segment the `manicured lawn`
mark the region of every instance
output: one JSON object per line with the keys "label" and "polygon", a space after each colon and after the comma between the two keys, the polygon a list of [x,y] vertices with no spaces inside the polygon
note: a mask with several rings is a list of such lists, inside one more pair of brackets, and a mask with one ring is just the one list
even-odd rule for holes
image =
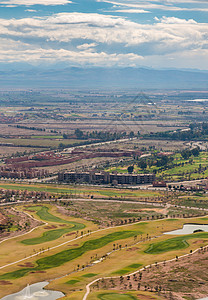
{"label": "manicured lawn", "polygon": [[95,189],[88,189],[81,187],[77,186],[75,187],[71,185],[67,186],[68,185],[59,185],[37,184],[29,184],[31,185],[25,184],[12,184],[1,182],[0,184],[0,188],[4,189],[13,190],[24,190],[31,191],[46,192],[54,194],[58,194],[64,198],[65,194],[69,194],[74,196],[81,194],[87,197],[90,195],[106,197],[130,197],[128,198],[135,197],[156,197],[161,195],[162,194],[158,191],[143,190],[119,189],[108,188],[108,189],[96,187],[96,191]]}
{"label": "manicured lawn", "polygon": [[45,206],[30,206],[32,207],[27,207],[26,210],[33,211],[37,212],[36,213],[39,217],[41,219],[48,222],[62,223],[67,224],[71,224],[71,222],[60,218],[56,216],[49,213],[49,208]]}
{"label": "manicured lawn", "polygon": [[63,235],[70,232],[80,230],[86,227],[85,226],[85,225],[80,223],[72,222],[69,223],[74,224],[73,226],[69,228],[69,227],[61,229],[57,229],[44,232],[42,236],[40,237],[29,239],[22,240],[21,243],[25,244],[26,245],[34,245],[43,243],[55,240],[59,238]]}
{"label": "manicured lawn", "polygon": [[34,271],[45,270],[61,266],[65,263],[75,259],[87,252],[101,248],[110,243],[115,241],[129,238],[142,233],[141,231],[137,232],[138,231],[118,231],[120,232],[115,232],[102,237],[97,239],[87,241],[81,246],[76,248],[65,250],[53,255],[36,260],[36,267],[30,268],[25,268],[17,270],[12,272],[6,273],[0,276],[0,279],[14,279],[22,277],[29,272]]}
{"label": "manicured lawn", "polygon": [[117,271],[113,272],[113,274],[122,275],[123,275],[133,272],[133,271],[138,269],[143,265],[141,264],[132,264],[124,268]]}
{"label": "manicured lawn", "polygon": [[125,294],[111,293],[104,293],[106,294],[101,294],[97,296],[98,299],[105,300],[135,300],[138,299],[133,296],[129,294]]}
{"label": "manicured lawn", "polygon": [[67,281],[66,284],[74,285],[75,284],[80,281],[75,279],[73,280],[74,279]]}
{"label": "manicured lawn", "polygon": [[52,241],[59,238],[64,234],[74,231],[80,230],[85,228],[85,225],[80,223],[65,220],[58,217],[49,213],[49,208],[45,206],[30,206],[32,207],[27,207],[27,210],[33,211],[37,212],[36,213],[40,218],[41,219],[45,221],[52,222],[68,224],[72,225],[72,227],[63,228],[59,229],[51,230],[44,232],[42,236],[40,237],[29,239],[22,240],[21,243],[28,245],[33,245],[40,244],[46,242]]}
{"label": "manicured lawn", "polygon": [[207,239],[208,237],[208,233],[194,233],[196,234],[192,234],[178,237],[166,240],[156,243],[150,245],[146,251],[145,249],[145,253],[152,254],[158,254],[170,251],[183,249],[188,247],[189,245],[187,241],[187,240],[192,239],[199,238],[203,238]]}
{"label": "manicured lawn", "polygon": [[82,276],[82,277],[89,278],[96,276],[98,274],[92,273],[88,273],[83,275]]}

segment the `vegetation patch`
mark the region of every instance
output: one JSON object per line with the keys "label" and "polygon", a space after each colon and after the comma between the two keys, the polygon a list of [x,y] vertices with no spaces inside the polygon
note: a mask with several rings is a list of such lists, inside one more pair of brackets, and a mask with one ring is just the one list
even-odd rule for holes
{"label": "vegetation patch", "polygon": [[142,266],[142,264],[132,264],[127,267],[131,268],[135,269],[138,268]]}
{"label": "vegetation patch", "polygon": [[33,269],[29,268],[25,268],[17,270],[12,272],[6,273],[0,276],[0,279],[14,279],[19,278],[25,276],[28,272],[35,271],[45,270],[61,266],[65,263],[75,259],[87,252],[101,248],[112,242],[119,240],[126,239],[135,236],[136,234],[140,234],[143,232],[131,231],[118,231],[120,232],[115,232],[102,237],[97,239],[86,241],[83,245],[79,247],[66,250],[57,253],[57,254],[42,258],[36,261],[36,265]]}
{"label": "vegetation patch", "polygon": [[124,275],[130,272],[130,270],[128,269],[121,269],[119,270],[114,272],[111,274]]}
{"label": "vegetation patch", "polygon": [[30,206],[32,207],[27,207],[26,210],[33,211],[35,211],[39,218],[45,221],[50,222],[61,223],[70,224],[71,222],[60,218],[56,216],[49,213],[49,208],[45,206]]}
{"label": "vegetation patch", "polygon": [[75,225],[69,228],[67,226],[67,228],[52,230],[46,232],[45,231],[41,237],[40,237],[29,239],[22,240],[21,243],[25,244],[26,245],[34,245],[43,243],[55,240],[59,238],[64,234],[74,231],[80,230],[84,228],[85,226],[84,224],[73,222],[70,223]]}
{"label": "vegetation patch", "polygon": [[57,229],[44,232],[42,236],[35,238],[22,240],[21,243],[25,244],[26,245],[34,245],[43,243],[55,240],[59,238],[64,234],[74,231],[77,231],[82,229],[86,227],[84,224],[79,223],[65,220],[58,217],[49,213],[49,208],[45,206],[34,206],[30,207],[25,208],[31,211],[35,211],[39,218],[45,221],[52,222],[68,224],[72,225],[72,226],[65,228]]}
{"label": "vegetation patch", "polygon": [[67,280],[66,284],[73,285],[77,283],[78,282],[80,281],[76,279],[73,279],[68,281]]}
{"label": "vegetation patch", "polygon": [[138,299],[133,296],[129,294],[125,294],[111,293],[104,293],[106,294],[101,294],[97,296],[99,298],[97,299],[106,300],[135,300]]}
{"label": "vegetation patch", "polygon": [[147,250],[143,251],[146,253],[151,254],[158,254],[170,251],[178,250],[186,248],[189,246],[187,240],[191,239],[200,238],[208,238],[208,233],[194,233],[196,234],[187,235],[169,239],[156,243],[150,245]]}
{"label": "vegetation patch", "polygon": [[89,278],[93,277],[97,275],[96,273],[88,273],[83,275],[82,276],[82,277]]}
{"label": "vegetation patch", "polygon": [[128,266],[123,269],[121,269],[117,271],[113,272],[113,274],[124,275],[131,272],[136,269],[140,268],[142,265],[143,264],[132,264]]}

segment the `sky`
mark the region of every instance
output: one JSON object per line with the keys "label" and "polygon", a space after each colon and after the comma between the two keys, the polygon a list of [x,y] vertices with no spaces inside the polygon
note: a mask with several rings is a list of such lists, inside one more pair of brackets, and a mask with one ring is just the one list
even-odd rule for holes
{"label": "sky", "polygon": [[95,66],[102,67],[144,67],[162,69],[166,68],[195,69],[208,70],[208,0],[83,0],[0,0],[0,66],[9,63],[21,65],[31,64],[35,66],[52,66],[56,68],[68,66],[89,67]]}

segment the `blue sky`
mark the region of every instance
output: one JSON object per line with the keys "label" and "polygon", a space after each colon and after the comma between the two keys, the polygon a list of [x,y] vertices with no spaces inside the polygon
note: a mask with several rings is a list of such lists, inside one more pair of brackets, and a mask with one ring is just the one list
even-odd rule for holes
{"label": "blue sky", "polygon": [[128,67],[179,68],[192,68],[208,70],[208,0],[165,0],[161,1],[153,0],[55,0],[0,0],[0,63],[14,63],[51,66],[89,66]]}

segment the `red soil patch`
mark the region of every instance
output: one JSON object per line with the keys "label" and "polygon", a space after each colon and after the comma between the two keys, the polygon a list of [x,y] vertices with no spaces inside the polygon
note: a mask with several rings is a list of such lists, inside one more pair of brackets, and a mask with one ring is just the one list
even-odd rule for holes
{"label": "red soil patch", "polygon": [[10,281],[0,280],[0,285],[12,285],[12,283]]}
{"label": "red soil patch", "polygon": [[46,273],[46,271],[40,271],[42,270],[38,271],[34,271],[30,273]]}
{"label": "red soil patch", "polygon": [[70,236],[76,234],[75,232],[71,232],[71,233],[66,234],[66,236]]}
{"label": "red soil patch", "polygon": [[196,240],[198,241],[194,241],[193,244],[200,244],[203,243],[208,241],[206,240]]}
{"label": "red soil patch", "polygon": [[56,225],[52,225],[50,226],[45,226],[44,229],[54,229],[58,227]]}
{"label": "red soil patch", "polygon": [[34,266],[35,265],[29,262],[26,262],[26,263],[18,265],[20,267],[24,267],[33,268]]}
{"label": "red soil patch", "polygon": [[127,251],[135,251],[139,249],[138,247],[131,247],[133,248],[128,248]]}

